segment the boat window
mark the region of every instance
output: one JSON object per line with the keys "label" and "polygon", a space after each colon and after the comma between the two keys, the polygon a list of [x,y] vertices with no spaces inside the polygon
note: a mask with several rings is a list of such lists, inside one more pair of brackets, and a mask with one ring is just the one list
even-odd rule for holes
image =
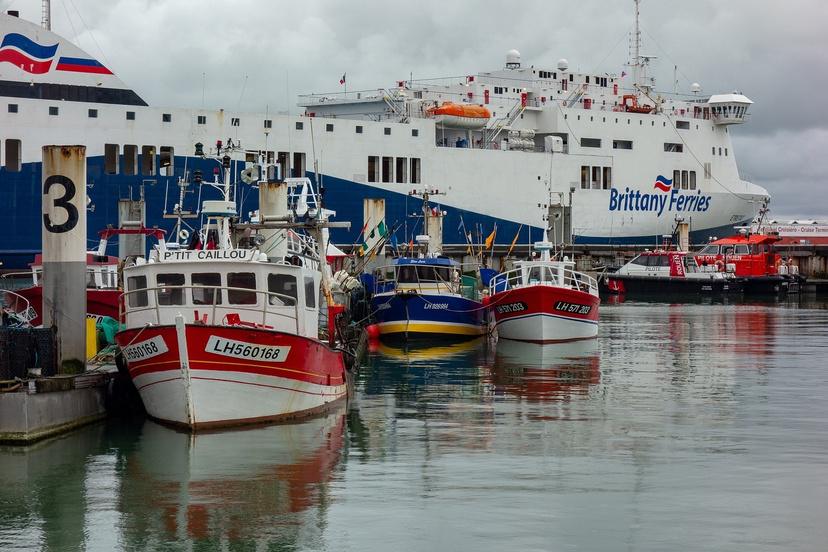
{"label": "boat window", "polygon": [[685,273],[692,273],[699,272],[699,268],[696,262],[694,257],[690,255],[684,256]]}
{"label": "boat window", "polygon": [[184,288],[175,286],[183,286],[185,282],[185,278],[183,274],[158,274],[156,277],[156,284],[159,289],[157,291],[157,305],[180,305],[184,304]]}
{"label": "boat window", "polygon": [[269,304],[281,306],[295,306],[297,297],[297,284],[295,276],[287,274],[268,274],[268,292],[278,294],[278,296],[272,295],[269,296]]}
{"label": "boat window", "polygon": [[747,245],[742,244],[740,245],[736,245],[735,248],[735,254],[740,255],[748,255],[749,253],[749,249]]}
{"label": "boat window", "polygon": [[148,295],[146,291],[147,285],[147,276],[133,276],[127,278],[127,291],[135,293],[129,293],[128,303],[130,307],[144,307],[148,305]]}
{"label": "boat window", "polygon": [[201,288],[195,287],[192,290],[192,300],[194,305],[209,305],[222,303],[220,290],[221,282],[221,277],[219,273],[194,273],[192,276],[192,286],[210,286]]}
{"label": "boat window", "polygon": [[689,178],[688,171],[684,170],[682,172],[681,170],[682,183],[681,188],[687,190],[685,189],[689,189]]}
{"label": "boat window", "polygon": [[155,163],[155,146],[143,146],[141,156],[142,175],[147,176],[155,176],[156,172]]}
{"label": "boat window", "polygon": [[612,187],[611,175],[612,167],[603,167],[603,189],[607,190]]}
{"label": "boat window", "polygon": [[589,166],[581,166],[581,189],[589,189],[589,178],[590,170]]}
{"label": "boat window", "polygon": [[733,246],[723,246],[722,249],[722,255],[729,256],[727,255],[732,255],[734,254],[734,250]]}
{"label": "boat window", "polygon": [[592,183],[591,185],[592,189],[601,189],[601,167],[593,166],[592,169]]}
{"label": "boat window", "polygon": [[161,146],[159,159],[160,161],[161,172],[162,176],[173,176],[174,170],[174,148],[171,146]]}
{"label": "boat window", "polygon": [[421,158],[410,158],[410,183],[415,184],[421,182]]}
{"label": "boat window", "polygon": [[706,246],[700,250],[698,254],[703,255],[717,255],[719,251],[719,246],[717,245],[708,245]]}
{"label": "boat window", "polygon": [[8,113],[18,113],[19,111],[18,112],[19,107],[18,104],[14,104],[10,103],[9,105],[8,103]]}
{"label": "boat window", "polygon": [[601,139],[597,138],[581,138],[580,143],[581,141],[581,147],[597,148],[601,148]]}
{"label": "boat window", "polygon": [[674,170],[673,173],[673,179],[672,183],[674,189],[678,189],[680,186],[680,174],[681,174],[679,170]]}
{"label": "boat window", "polygon": [[690,171],[689,174],[689,189],[691,190],[695,190],[697,185],[696,180],[696,172],[694,171]]}
{"label": "boat window", "polygon": [[117,174],[118,170],[119,148],[119,144],[105,144],[105,150],[104,154],[105,160],[105,173],[110,175]]}
{"label": "boat window", "polygon": [[392,182],[393,178],[393,158],[384,156],[382,159],[382,183],[388,183]]}
{"label": "boat window", "polygon": [[5,167],[8,172],[21,172],[22,142],[18,139],[7,139],[5,142]]}
{"label": "boat window", "polygon": [[630,264],[634,264],[642,266],[646,266],[647,264],[647,257],[643,255],[639,255],[630,261]]}
{"label": "boat window", "polygon": [[305,176],[306,160],[306,154],[302,152],[294,152],[293,157],[292,172],[292,176],[297,178],[301,178]]}
{"label": "boat window", "polygon": [[377,182],[379,174],[379,156],[368,156],[368,182]]}
{"label": "boat window", "polygon": [[414,266],[409,265],[400,267],[397,278],[398,283],[423,283],[446,282],[450,281],[450,271],[449,267],[420,266]]}
{"label": "boat window", "polygon": [[[254,305],[257,303],[256,288],[256,278],[254,273],[248,273],[228,273],[227,279],[228,291],[228,303],[240,305]],[[231,289],[233,288],[244,288],[242,289]]]}
{"label": "boat window", "polygon": [[305,306],[308,308],[316,308],[316,301],[317,289],[314,282],[314,278],[306,276],[304,279],[305,293]]}
{"label": "boat window", "polygon": [[124,145],[124,152],[123,169],[122,174],[133,176],[137,174],[138,158],[138,147],[135,145]]}
{"label": "boat window", "polygon": [[683,144],[678,143],[674,143],[664,142],[664,152],[674,152],[679,153],[683,152]]}
{"label": "boat window", "polygon": [[407,158],[403,157],[396,157],[396,183],[406,183],[407,171]]}

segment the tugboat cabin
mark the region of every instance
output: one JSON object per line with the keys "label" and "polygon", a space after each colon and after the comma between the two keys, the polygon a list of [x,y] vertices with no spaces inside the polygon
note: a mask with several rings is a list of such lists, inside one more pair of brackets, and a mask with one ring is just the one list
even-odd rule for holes
{"label": "tugboat cabin", "polygon": [[773,252],[772,247],[780,238],[774,234],[751,234],[747,233],[712,241],[694,255],[697,263],[702,267],[714,266],[721,270],[730,265],[735,265],[735,276],[740,277],[750,277],[774,275],[787,271],[778,269],[782,263],[780,255]]}

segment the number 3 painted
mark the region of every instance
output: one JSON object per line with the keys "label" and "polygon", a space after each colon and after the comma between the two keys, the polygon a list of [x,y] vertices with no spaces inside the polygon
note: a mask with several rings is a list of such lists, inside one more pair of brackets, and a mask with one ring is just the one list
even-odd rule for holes
{"label": "number 3 painted", "polygon": [[58,184],[63,186],[65,190],[64,195],[53,200],[54,208],[62,208],[66,210],[67,214],[67,221],[58,225],[53,225],[49,214],[43,213],[43,222],[46,230],[52,233],[64,233],[73,229],[77,224],[79,219],[79,215],[77,207],[69,202],[75,197],[76,189],[74,182],[65,176],[61,175],[53,175],[44,180],[43,191],[43,196],[48,195],[52,185]]}

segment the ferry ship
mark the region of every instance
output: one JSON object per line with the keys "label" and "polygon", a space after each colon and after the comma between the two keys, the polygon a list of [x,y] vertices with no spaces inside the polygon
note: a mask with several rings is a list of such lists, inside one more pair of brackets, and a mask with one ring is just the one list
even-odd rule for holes
{"label": "ferry ship", "polygon": [[[658,92],[648,70],[652,57],[641,54],[636,0],[636,28],[628,74],[574,72],[567,62],[525,64],[516,50],[509,51],[501,69],[452,78],[428,80],[399,80],[394,86],[367,91],[300,96],[301,114],[291,116],[217,109],[191,109],[152,107],[98,59],[44,27],[21,19],[11,12],[0,15],[0,180],[4,196],[0,211],[5,230],[0,237],[0,261],[5,269],[26,266],[40,249],[41,149],[44,144],[86,144],[88,159],[89,232],[118,224],[119,200],[137,193],[136,184],[143,183],[145,226],[164,226],[163,213],[171,209],[177,179],[194,170],[213,170],[193,154],[192,144],[224,142],[267,153],[268,163],[280,163],[287,176],[316,178],[324,184],[326,203],[344,220],[354,221],[351,231],[333,230],[332,241],[344,245],[357,241],[365,199],[384,199],[386,226],[404,225],[411,208],[408,192],[416,185],[436,186],[445,192],[445,245],[465,244],[470,227],[485,237],[497,226],[496,243],[507,244],[522,230],[521,244],[545,240],[543,215],[537,206],[570,198],[573,242],[587,244],[654,244],[672,228],[678,216],[691,224],[690,241],[700,243],[712,235],[730,235],[734,226],[749,224],[769,196],[765,189],[740,178],[729,130],[747,121],[751,100],[739,92],[705,96],[696,83],[687,95]],[[256,210],[256,191],[239,190],[239,214]],[[314,170],[314,151],[323,159],[317,175]]]}

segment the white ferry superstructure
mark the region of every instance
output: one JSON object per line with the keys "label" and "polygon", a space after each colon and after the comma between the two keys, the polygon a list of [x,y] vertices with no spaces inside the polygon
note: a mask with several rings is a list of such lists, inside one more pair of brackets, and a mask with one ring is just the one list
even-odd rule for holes
{"label": "white ferry superstructure", "polygon": [[[766,190],[740,178],[728,128],[745,122],[751,101],[740,93],[703,96],[697,84],[687,96],[659,93],[646,73],[649,57],[634,53],[629,76],[572,72],[564,59],[551,66],[523,64],[517,51],[509,51],[504,68],[457,78],[397,82],[393,88],[300,97],[301,114],[292,116],[222,110],[152,107],[95,58],[51,31],[7,13],[0,16],[0,181],[4,197],[0,211],[6,230],[0,238],[0,261],[7,267],[24,266],[40,248],[41,149],[44,144],[86,144],[88,158],[89,234],[118,222],[118,201],[144,180],[147,226],[166,226],[160,215],[171,208],[179,176],[200,168],[208,177],[213,168],[194,156],[192,144],[231,140],[245,149],[265,151],[292,176],[313,176],[314,153],[324,182],[326,204],[337,211],[339,219],[353,221],[350,231],[334,230],[331,238],[340,245],[355,242],[363,224],[363,202],[365,198],[384,198],[386,224],[403,223],[416,206],[407,195],[415,185],[426,184],[443,192],[441,208],[445,210],[444,243],[465,245],[467,232],[488,235],[497,224],[496,242],[509,244],[521,227],[520,244],[545,239],[542,206],[558,198],[572,206],[573,242],[589,244],[653,244],[673,229],[677,216],[690,223],[692,242],[732,233],[732,227],[747,224],[769,197]],[[483,106],[491,116],[474,118],[434,115],[445,102],[463,106]],[[257,194],[240,191],[240,214],[256,210]],[[418,231],[409,223],[403,227],[412,235]]]}

